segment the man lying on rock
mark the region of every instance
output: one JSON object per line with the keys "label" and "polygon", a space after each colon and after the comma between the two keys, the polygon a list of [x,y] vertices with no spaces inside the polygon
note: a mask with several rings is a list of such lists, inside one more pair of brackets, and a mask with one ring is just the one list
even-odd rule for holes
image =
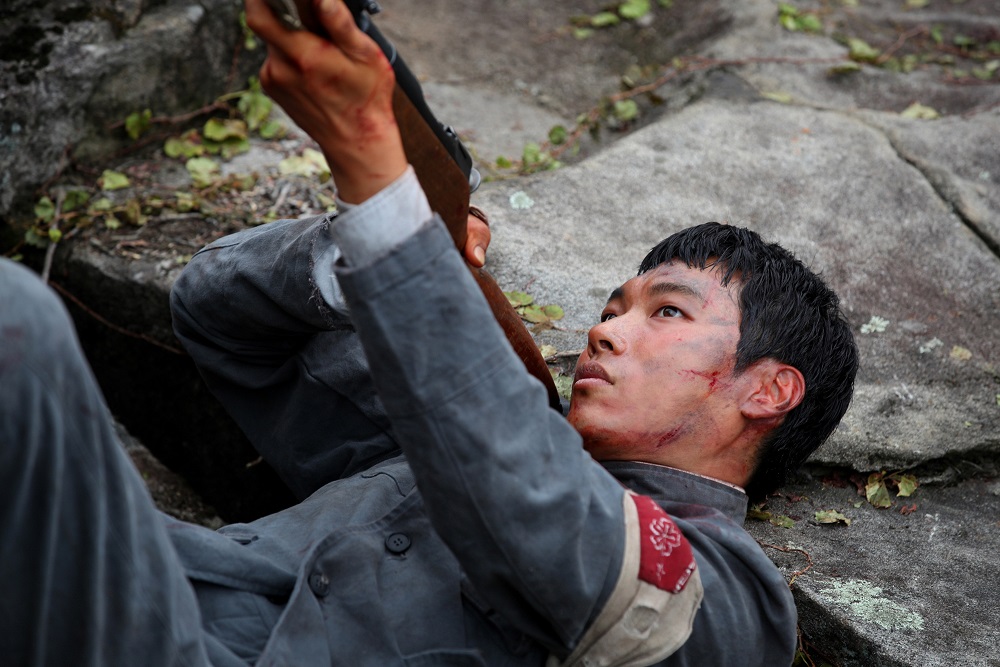
{"label": "man lying on rock", "polygon": [[[545,391],[514,355],[405,159],[391,110],[392,72],[377,47],[358,31],[340,0],[321,0],[318,10],[331,41],[282,29],[261,0],[247,0],[248,23],[270,46],[260,77],[267,90],[324,149],[343,203],[339,216],[272,223],[219,240],[196,255],[173,289],[175,329],[216,394],[302,502],[270,517],[213,531],[159,515],[114,435],[108,414],[59,302],[26,268],[0,263],[0,475],[5,499],[0,508],[0,653],[5,664],[24,666],[293,665],[789,665],[796,647],[796,611],[784,578],[742,527],[748,499],[771,492],[831,433],[848,406],[858,358],[834,293],[788,253],[746,230],[711,223],[676,233],[651,250],[635,277],[613,291],[579,358],[568,416],[549,409]],[[487,241],[477,231],[464,253],[478,263]]]}

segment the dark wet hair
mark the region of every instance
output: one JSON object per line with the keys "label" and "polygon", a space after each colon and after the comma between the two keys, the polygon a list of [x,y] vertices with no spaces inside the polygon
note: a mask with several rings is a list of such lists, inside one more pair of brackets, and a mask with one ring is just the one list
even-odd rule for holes
{"label": "dark wet hair", "polygon": [[710,222],[675,233],[655,246],[640,264],[639,275],[675,259],[694,269],[718,268],[723,286],[733,283],[739,287],[740,337],[737,348],[735,372],[740,373],[762,358],[772,358],[797,368],[805,379],[806,389],[803,401],[786,415],[782,423],[770,433],[758,450],[756,465],[746,489],[751,500],[758,501],[778,488],[834,430],[850,405],[858,362],[858,352],[851,329],[839,306],[838,296],[816,275],[780,245],[765,242],[757,233],[747,229]]}

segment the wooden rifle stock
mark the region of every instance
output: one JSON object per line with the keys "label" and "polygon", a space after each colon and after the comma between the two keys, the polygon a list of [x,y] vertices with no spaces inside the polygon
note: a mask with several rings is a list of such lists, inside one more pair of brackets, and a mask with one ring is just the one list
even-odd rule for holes
{"label": "wooden rifle stock", "polygon": [[[424,102],[418,84],[392,46],[371,23],[367,13],[376,13],[379,7],[371,0],[345,0],[359,27],[375,40],[393,65],[398,80],[393,99],[393,109],[401,135],[406,156],[412,166],[433,210],[442,218],[459,252],[463,252],[466,241],[470,191],[469,176],[458,163],[468,155],[456,137],[445,135]],[[550,404],[554,409],[561,410],[559,396],[547,365],[526,327],[492,276],[484,269],[468,266],[513,349],[525,365],[526,369],[545,386]],[[311,0],[266,0],[283,24],[292,29],[306,29],[325,37],[325,33],[313,13]],[[465,168],[472,168],[470,158]],[[447,148],[444,142],[453,144]]]}

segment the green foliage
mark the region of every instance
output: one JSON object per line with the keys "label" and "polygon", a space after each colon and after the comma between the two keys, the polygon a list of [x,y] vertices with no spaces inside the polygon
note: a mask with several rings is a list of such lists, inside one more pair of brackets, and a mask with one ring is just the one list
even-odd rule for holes
{"label": "green foliage", "polygon": [[834,66],[828,69],[828,73],[832,75],[842,75],[855,73],[861,71],[861,66],[856,62],[848,61]]}
{"label": "green foliage", "polygon": [[105,191],[110,191],[128,188],[131,184],[127,176],[119,172],[111,170],[104,170],[98,181],[98,187]]}
{"label": "green foliage", "polygon": [[151,127],[152,111],[148,108],[140,112],[135,112],[129,115],[125,120],[125,126],[126,132],[132,140],[136,140]]}
{"label": "green foliage", "polygon": [[923,105],[918,102],[914,102],[906,109],[899,114],[902,118],[916,119],[931,120],[939,118],[940,114],[933,108]]}
{"label": "green foliage", "polygon": [[566,142],[568,135],[567,129],[561,125],[557,125],[550,129],[548,136],[550,142],[554,145],[561,145]]}
{"label": "green foliage", "polygon": [[238,98],[237,109],[245,120],[249,131],[256,131],[268,120],[273,108],[273,102],[263,91],[257,78],[252,76],[249,82],[249,89]]}
{"label": "green foliage", "polygon": [[888,474],[884,471],[869,474],[865,486],[865,492],[866,498],[871,505],[877,508],[884,509],[892,506],[892,499],[890,493],[890,486],[896,490],[896,497],[910,497],[920,485],[915,475],[899,472]]}
{"label": "green foliage", "polygon": [[777,527],[788,529],[794,527],[795,521],[791,518],[785,515],[775,514],[765,509],[765,504],[761,503],[750,507],[747,512],[746,518],[752,520],[767,521]]}
{"label": "green foliage", "polygon": [[815,33],[822,32],[823,26],[819,16],[814,12],[805,12],[801,10],[793,5],[786,3],[779,3],[778,10],[778,20],[780,25],[788,31],[796,31],[811,32]]}
{"label": "green foliage", "polygon": [[[651,14],[652,10],[652,0],[623,0],[616,5],[605,9],[592,15],[585,15],[573,17],[571,21],[574,27],[572,33],[575,38],[580,39],[588,38],[597,30],[613,27],[625,22],[637,21]],[[667,9],[673,6],[673,0],[657,0],[657,6]]]}
{"label": "green foliage", "polygon": [[816,511],[814,515],[814,519],[817,523],[824,524],[842,524],[846,526],[850,526],[851,520],[839,511],[831,509],[829,510],[824,510]]}
{"label": "green foliage", "polygon": [[220,167],[215,161],[210,158],[202,157],[192,157],[184,164],[196,188],[206,188],[213,184],[220,171]]}
{"label": "green foliage", "polygon": [[639,114],[639,109],[637,103],[632,99],[625,99],[614,102],[612,110],[615,118],[623,122],[628,122],[637,118]]}
{"label": "green foliage", "polygon": [[621,17],[628,20],[635,20],[641,18],[650,12],[651,8],[650,4],[650,0],[627,0],[618,7],[618,12]]}
{"label": "green foliage", "polygon": [[547,328],[551,327],[554,322],[564,317],[564,310],[559,306],[554,304],[542,306],[535,303],[533,297],[525,292],[517,291],[503,292],[519,317],[530,323]]}
{"label": "green foliage", "polygon": [[279,163],[279,173],[286,175],[296,175],[309,178],[318,177],[320,181],[324,182],[330,178],[330,170],[325,158],[321,152],[307,147],[300,156],[290,156]]}
{"label": "green foliage", "polygon": [[34,213],[37,219],[42,222],[45,223],[51,222],[55,217],[56,209],[54,202],[47,196],[42,196],[35,205],[34,209]]}
{"label": "green foliage", "polygon": [[880,55],[880,51],[872,47],[866,42],[858,38],[848,38],[849,58],[859,62],[875,62]]}

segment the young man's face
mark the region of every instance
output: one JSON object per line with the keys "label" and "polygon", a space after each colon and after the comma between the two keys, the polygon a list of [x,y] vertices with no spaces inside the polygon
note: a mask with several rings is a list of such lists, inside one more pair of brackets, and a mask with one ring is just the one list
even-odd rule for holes
{"label": "young man's face", "polygon": [[739,332],[738,287],[721,285],[717,271],[690,269],[682,263],[668,263],[632,279],[613,293],[601,316],[601,322],[590,330],[587,348],[579,358],[568,419],[583,436],[585,448],[598,460],[642,460],[698,471],[698,458],[712,455],[714,445],[729,442],[748,384],[741,376],[733,376]]}

